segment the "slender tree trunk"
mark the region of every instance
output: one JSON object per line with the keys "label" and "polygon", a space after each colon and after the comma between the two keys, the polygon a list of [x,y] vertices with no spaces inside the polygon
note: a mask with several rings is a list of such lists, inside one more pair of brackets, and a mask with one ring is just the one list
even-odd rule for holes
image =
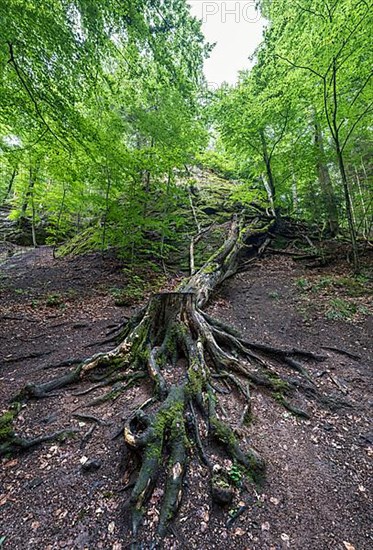
{"label": "slender tree trunk", "polygon": [[298,215],[299,201],[298,194],[297,183],[296,178],[294,172],[292,175],[292,189],[293,209],[296,215],[297,213]]}
{"label": "slender tree trunk", "polygon": [[102,254],[104,251],[106,238],[107,222],[108,215],[109,211],[109,198],[111,186],[111,174],[107,164],[107,162],[105,167],[106,175],[106,183],[107,181],[105,196],[105,209],[104,220],[102,238]]}
{"label": "slender tree trunk", "polygon": [[4,197],[3,202],[5,202],[8,198],[12,190],[15,179],[18,174],[18,170],[15,168],[12,173],[8,186],[6,193]]}
{"label": "slender tree trunk", "polygon": [[262,145],[263,158],[266,168],[266,181],[267,183],[266,188],[274,214],[275,216],[275,210],[274,205],[276,197],[276,193],[275,182],[272,170],[271,159],[268,153],[268,149],[263,129],[260,133]]}
{"label": "slender tree trunk", "polygon": [[33,193],[33,189],[35,181],[32,167],[30,167],[29,176],[29,182],[28,186],[22,205],[21,210],[20,219],[19,221],[21,226],[23,224],[26,217],[26,212],[31,198]]}
{"label": "slender tree trunk", "polygon": [[32,234],[32,240],[34,248],[35,248],[39,245],[37,245],[35,223],[35,210],[34,197],[33,192],[31,197],[32,213],[32,222],[31,226]]}
{"label": "slender tree trunk", "polygon": [[[151,171],[147,168],[143,173],[143,186],[145,193],[145,199],[143,213],[144,218],[146,218],[150,196],[151,180]],[[154,138],[151,138],[150,147],[151,148],[155,147],[154,146]]]}
{"label": "slender tree trunk", "polygon": [[365,203],[364,196],[361,184],[359,173],[356,167],[356,165],[354,168],[355,170],[357,186],[358,186],[360,200],[362,208],[362,216],[363,218],[362,222],[363,234],[364,238],[367,238],[369,229],[369,225],[368,212],[367,207]]}
{"label": "slender tree trunk", "polygon": [[[35,249],[37,246],[36,236],[35,223],[35,210],[34,195],[35,175],[32,166],[30,166],[29,173],[29,180],[28,197],[27,201],[28,202],[29,199],[31,201],[31,205],[32,215],[31,222],[32,242]],[[25,213],[27,211],[24,211],[24,215]],[[26,204],[26,209],[27,207],[27,203]]]}
{"label": "slender tree trunk", "polygon": [[338,161],[339,169],[341,177],[345,200],[346,210],[349,229],[351,241],[352,248],[353,260],[355,271],[359,271],[359,260],[357,242],[356,232],[353,215],[353,209],[351,197],[349,189],[347,177],[345,169],[343,156],[340,145],[338,135],[335,140],[336,146],[336,150]]}
{"label": "slender tree trunk", "polygon": [[359,271],[359,260],[357,243],[356,232],[353,216],[353,210],[350,192],[349,191],[348,181],[343,158],[343,149],[346,143],[346,140],[342,146],[340,138],[340,124],[338,124],[338,94],[337,77],[338,67],[336,58],[333,58],[332,71],[333,107],[330,115],[328,112],[328,97],[324,79],[324,101],[328,124],[334,141],[335,147],[345,200],[346,211],[350,236],[355,273]]}
{"label": "slender tree trunk", "polygon": [[325,157],[322,133],[318,120],[315,115],[315,145],[316,147],[318,176],[321,190],[326,210],[329,229],[332,236],[335,236],[339,230],[338,208],[337,203]]}

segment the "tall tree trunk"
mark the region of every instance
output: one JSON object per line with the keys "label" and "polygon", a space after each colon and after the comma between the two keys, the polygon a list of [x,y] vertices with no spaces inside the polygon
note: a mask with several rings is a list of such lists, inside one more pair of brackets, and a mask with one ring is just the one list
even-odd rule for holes
{"label": "tall tree trunk", "polygon": [[24,223],[26,216],[26,212],[29,205],[30,198],[31,199],[32,199],[35,182],[35,172],[31,164],[30,163],[29,172],[29,176],[28,185],[21,208],[21,213],[19,219],[19,224],[21,227]]}
{"label": "tall tree trunk", "polygon": [[18,174],[18,171],[15,167],[12,172],[11,178],[10,178],[7,190],[3,200],[4,203],[8,198],[12,190],[15,179]]}
{"label": "tall tree trunk", "polygon": [[[143,188],[145,192],[145,198],[143,212],[143,217],[146,218],[147,216],[148,207],[150,198],[151,182],[151,173],[150,169],[147,169],[143,171],[142,178],[143,184]],[[154,148],[154,138],[151,138],[150,144],[150,148]]]}
{"label": "tall tree trunk", "polygon": [[349,230],[352,250],[354,268],[355,272],[359,272],[359,259],[355,226],[353,216],[353,209],[344,162],[343,154],[343,150],[351,134],[349,133],[342,146],[340,135],[341,124],[338,124],[338,117],[337,115],[339,106],[338,97],[338,87],[337,83],[338,69],[339,68],[336,57],[333,57],[332,70],[332,108],[328,111],[328,96],[326,84],[326,80],[324,77],[324,104],[328,125],[331,132],[335,147],[339,170],[344,194],[346,211]]}
{"label": "tall tree trunk", "polygon": [[297,214],[298,214],[299,206],[299,201],[297,183],[296,177],[293,171],[292,176],[292,185],[291,190],[292,188],[292,193],[293,211]]}
{"label": "tall tree trunk", "polygon": [[[36,214],[35,210],[34,191],[34,185],[33,183],[31,190],[31,198],[32,218],[31,222],[32,240],[34,248],[38,247],[37,246],[36,233],[36,218],[35,214]],[[31,167],[30,170],[30,178],[33,176]]]}
{"label": "tall tree trunk", "polygon": [[344,164],[343,153],[342,153],[338,137],[335,141],[339,168],[344,193],[347,217],[352,249],[354,268],[356,272],[359,270],[359,259],[357,241],[356,232],[353,215],[353,209],[351,197],[349,189],[347,177]]}
{"label": "tall tree trunk", "polygon": [[362,228],[364,238],[367,239],[368,237],[370,224],[369,221],[369,217],[368,210],[366,205],[363,191],[358,170],[356,166],[354,167],[356,178],[356,182],[358,187],[359,195],[360,200],[362,208],[362,215],[363,219],[361,224],[363,229]]}
{"label": "tall tree trunk", "polygon": [[111,179],[111,174],[106,158],[105,171],[106,180],[105,203],[105,208],[103,224],[102,241],[102,253],[104,253],[106,240],[107,222],[109,211],[109,198],[111,187],[112,180]]}
{"label": "tall tree trunk", "polygon": [[262,145],[262,149],[263,159],[265,164],[266,170],[266,177],[263,181],[265,185],[266,189],[271,205],[272,210],[274,215],[276,215],[275,207],[276,191],[275,182],[272,170],[271,161],[270,154],[269,156],[267,144],[263,130],[261,130],[260,133]]}
{"label": "tall tree trunk", "polygon": [[318,121],[315,114],[315,144],[316,148],[318,176],[323,199],[327,214],[327,218],[329,230],[332,236],[335,236],[339,230],[339,220],[337,202],[329,172],[326,162],[322,132]]}

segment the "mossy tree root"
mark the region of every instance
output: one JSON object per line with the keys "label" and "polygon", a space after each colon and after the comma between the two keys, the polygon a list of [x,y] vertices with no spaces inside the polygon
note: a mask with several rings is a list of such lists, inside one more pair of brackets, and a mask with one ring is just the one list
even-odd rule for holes
{"label": "mossy tree root", "polygon": [[73,436],[77,433],[77,430],[71,429],[63,430],[29,439],[17,436],[13,431],[7,434],[7,438],[0,438],[0,457],[12,456],[21,452],[29,450],[42,444],[43,443],[53,441],[61,441]]}
{"label": "mossy tree root", "polygon": [[[128,419],[124,431],[124,438],[127,444],[141,453],[142,460],[137,482],[128,501],[133,512],[132,527],[134,535],[138,534],[143,512],[155,486],[165,457],[169,457],[166,469],[167,480],[159,518],[158,533],[163,536],[179,505],[183,494],[183,478],[187,470],[188,459],[195,450],[201,461],[212,473],[213,463],[209,456],[209,440],[214,439],[231,459],[242,465],[251,478],[258,482],[263,480],[266,464],[255,449],[242,449],[234,430],[217,415],[218,391],[214,387],[214,380],[223,379],[245,399],[246,415],[250,410],[250,392],[247,383],[267,389],[278,401],[278,395],[291,394],[295,387],[270,370],[270,360],[274,357],[304,356],[308,358],[310,354],[301,350],[284,350],[273,348],[257,351],[256,346],[239,339],[231,328],[227,333],[221,325],[217,329],[197,306],[195,294],[187,292],[156,294],[150,301],[145,315],[147,336],[142,345],[143,368],[148,369],[159,402],[148,415],[141,410],[136,412]],[[208,428],[207,444],[203,446],[200,434],[200,425],[204,422]],[[182,361],[184,366],[183,372],[176,381],[169,375]],[[302,417],[302,412],[287,403],[284,398],[284,406]]]}
{"label": "mossy tree root", "polygon": [[[286,360],[301,357],[322,361],[322,357],[295,349],[284,350],[249,342],[240,338],[234,330],[208,316],[198,307],[195,293],[181,291],[154,295],[135,324],[127,328],[122,342],[111,352],[99,354],[84,362],[68,374],[40,385],[27,386],[18,396],[24,399],[44,397],[54,391],[87,377],[104,378],[87,391],[93,391],[111,383],[117,384],[106,394],[89,404],[93,404],[115,396],[131,384],[148,376],[153,382],[156,399],[149,414],[139,409],[127,421],[124,430],[124,438],[127,444],[141,454],[141,467],[129,501],[132,512],[132,528],[134,536],[138,535],[143,512],[157,482],[166,455],[168,457],[165,490],[159,518],[158,533],[163,537],[180,504],[183,492],[183,479],[187,470],[188,459],[194,450],[211,472],[213,465],[209,455],[208,443],[203,448],[200,433],[200,424],[206,423],[209,438],[215,440],[229,457],[240,464],[255,481],[263,479],[265,468],[264,461],[254,449],[242,449],[234,430],[217,415],[216,408],[219,398],[213,382],[218,379],[225,380],[230,390],[234,389],[245,399],[245,406],[250,407],[250,394],[247,384],[266,389],[279,401],[279,394],[285,407],[302,417],[302,412],[288,404],[283,395],[290,395],[296,386],[278,375],[271,367],[271,359],[281,360],[293,370]],[[311,385],[305,370],[297,367],[296,371],[300,378],[306,375],[307,388]],[[175,381],[173,373],[182,364],[182,372]],[[17,439],[14,443],[10,450],[16,450]],[[23,443],[18,449],[26,448]],[[123,383],[119,389],[118,381]]]}
{"label": "mossy tree root", "polygon": [[[147,414],[142,406],[126,422],[123,433],[125,442],[141,459],[139,473],[128,502],[132,515],[133,536],[138,537],[144,511],[163,470],[166,475],[165,488],[158,523],[158,535],[163,537],[179,506],[183,495],[183,480],[188,469],[188,462],[194,453],[209,470],[213,488],[219,490],[212,450],[212,439],[219,444],[223,452],[240,465],[254,480],[261,481],[265,471],[264,461],[256,450],[242,447],[235,432],[221,417],[219,411],[219,388],[213,387],[216,380],[223,380],[228,390],[235,390],[244,400],[244,418],[250,411],[250,385],[266,391],[296,415],[307,415],[287,401],[294,391],[302,391],[307,397],[318,398],[320,394],[300,360],[322,361],[324,357],[298,349],[281,349],[242,339],[237,331],[208,315],[202,309],[215,287],[236,271],[249,242],[251,252],[255,243],[259,246],[264,242],[273,223],[256,230],[243,229],[235,218],[226,242],[197,273],[183,283],[177,292],[161,293],[151,297],[146,307],[128,321],[120,334],[120,343],[112,351],[94,355],[63,376],[41,384],[29,384],[17,396],[17,402],[45,397],[53,392],[86,378],[98,382],[82,393],[87,393],[108,385],[117,384],[103,398],[111,399],[146,376],[153,382],[153,398],[148,400]],[[290,369],[295,379],[278,375],[276,365],[280,362]],[[230,495],[220,493],[221,502]],[[4,433],[14,433],[7,425]],[[224,480],[228,477],[223,473],[220,477]],[[89,405],[104,399],[100,397]]]}

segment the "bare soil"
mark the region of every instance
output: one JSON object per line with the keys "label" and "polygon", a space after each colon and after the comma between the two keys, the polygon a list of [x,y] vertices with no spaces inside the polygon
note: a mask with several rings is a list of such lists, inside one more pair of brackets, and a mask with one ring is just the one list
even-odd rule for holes
{"label": "bare soil", "polygon": [[[178,517],[163,544],[164,548],[271,550],[290,548],[301,550],[369,550],[373,545],[371,506],[372,486],[373,429],[369,422],[373,402],[371,390],[372,360],[372,300],[367,281],[352,285],[348,266],[341,261],[332,268],[310,270],[287,257],[269,256],[253,264],[250,269],[227,282],[210,306],[209,312],[239,328],[249,340],[285,346],[293,345],[328,355],[324,363],[308,362],[307,367],[318,387],[329,395],[337,395],[350,403],[350,407],[332,411],[298,395],[299,404],[311,414],[311,420],[295,418],[270,396],[252,389],[253,422],[240,431],[242,445],[253,445],[267,461],[267,476],[264,486],[255,488],[238,477],[236,498],[230,508],[223,510],[212,504],[206,470],[192,457],[186,484],[186,492]],[[2,460],[0,479],[0,546],[7,550],[30,549],[100,549],[123,550],[131,544],[128,516],[125,505],[129,492],[124,489],[132,472],[120,434],[124,419],[152,393],[148,382],[130,389],[115,401],[94,406],[89,404],[100,392],[79,396],[75,394],[91,386],[87,383],[24,406],[16,424],[19,434],[31,437],[69,427],[78,429],[76,437],[60,442],[48,443],[16,458]],[[122,289],[127,283],[122,264],[114,257],[92,254],[77,258],[54,260],[50,249],[46,247],[11,257],[1,265],[0,292],[0,407],[5,410],[11,396],[28,382],[46,380],[70,367],[51,367],[66,359],[86,357],[111,346],[100,344],[109,332],[139,306],[116,307],[113,289]],[[162,474],[147,514],[142,548],[150,548],[162,493]],[[238,424],[244,405],[237,394],[223,398],[223,408],[232,425]],[[92,415],[101,420],[99,424],[77,418],[73,414]],[[96,461],[97,468],[87,472],[82,465],[87,459]],[[349,352],[360,359],[335,350],[322,350],[326,346]],[[244,506],[245,510],[233,521],[232,516]]]}

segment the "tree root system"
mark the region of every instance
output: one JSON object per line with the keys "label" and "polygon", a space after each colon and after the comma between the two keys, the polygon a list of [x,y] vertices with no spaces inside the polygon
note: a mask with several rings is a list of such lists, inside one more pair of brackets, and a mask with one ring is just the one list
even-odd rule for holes
{"label": "tree root system", "polygon": [[[296,348],[283,349],[243,339],[238,332],[202,311],[212,291],[226,278],[236,272],[248,246],[252,256],[264,244],[274,223],[243,229],[235,219],[227,240],[219,251],[196,273],[182,284],[177,292],[160,293],[151,297],[146,307],[126,323],[119,336],[119,344],[108,353],[99,353],[81,363],[66,374],[40,384],[28,384],[14,399],[13,409],[26,400],[43,398],[84,379],[92,380],[92,386],[79,394],[86,394],[107,386],[108,392],[90,402],[90,406],[115,399],[132,386],[141,382],[146,378],[152,382],[154,395],[128,418],[121,433],[128,448],[140,458],[140,467],[127,503],[131,516],[132,531],[135,541],[139,534],[143,516],[161,471],[166,473],[165,488],[158,523],[158,537],[163,538],[177,511],[183,496],[185,478],[191,456],[198,456],[202,464],[208,469],[213,499],[221,505],[228,504],[232,497],[232,487],[226,472],[214,462],[211,449],[218,447],[254,482],[261,483],[265,475],[265,464],[257,449],[242,446],[236,432],[224,417],[224,411],[218,395],[236,391],[245,403],[240,423],[241,427],[251,419],[251,388],[265,391],[292,413],[306,419],[309,414],[291,403],[292,395],[298,391],[328,407],[342,405],[319,393],[306,367],[308,361],[323,361],[324,356]],[[13,433],[9,417],[0,435],[0,453],[5,455],[27,449],[45,441],[66,436],[66,431],[26,441]],[[280,375],[276,366],[281,363],[289,375]],[[96,424],[101,422],[95,417],[84,416]]]}

